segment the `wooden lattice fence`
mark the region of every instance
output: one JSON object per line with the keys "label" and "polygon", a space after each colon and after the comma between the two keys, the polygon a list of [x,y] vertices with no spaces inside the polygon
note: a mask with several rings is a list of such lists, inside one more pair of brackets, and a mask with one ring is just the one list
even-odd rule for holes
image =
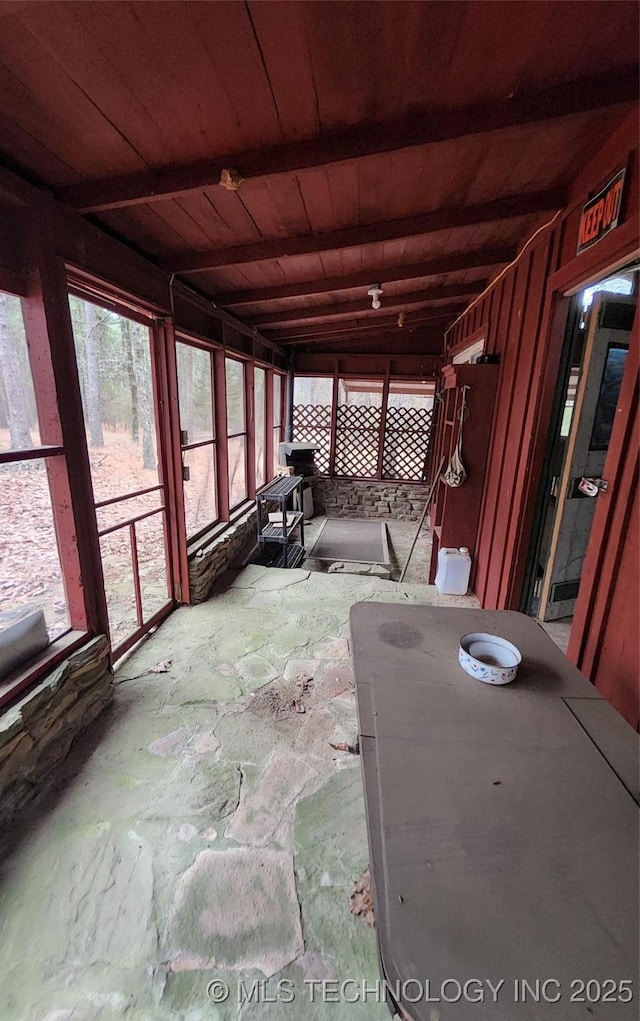
{"label": "wooden lattice fence", "polygon": [[426,479],[433,414],[432,409],[418,408],[389,407],[387,413],[383,453],[382,478],[420,481]]}
{"label": "wooden lattice fence", "polygon": [[337,409],[335,451],[335,476],[373,478],[377,477],[379,442],[382,413],[380,408],[357,405],[340,405]]}
{"label": "wooden lattice fence", "polygon": [[319,405],[294,405],[293,412],[293,422],[294,438],[296,442],[308,442],[316,446],[315,463],[320,474],[328,474],[330,462],[331,426],[331,406]]}
{"label": "wooden lattice fence", "polygon": [[[343,477],[396,479],[410,481],[422,481],[426,479],[433,414],[431,409],[417,408],[388,407],[381,467],[378,462],[380,429],[382,424],[382,409],[358,405],[341,405],[337,408],[334,475]],[[310,442],[316,446],[315,460],[318,472],[328,475],[330,466],[331,428],[331,405],[294,405],[293,421],[295,442]]]}

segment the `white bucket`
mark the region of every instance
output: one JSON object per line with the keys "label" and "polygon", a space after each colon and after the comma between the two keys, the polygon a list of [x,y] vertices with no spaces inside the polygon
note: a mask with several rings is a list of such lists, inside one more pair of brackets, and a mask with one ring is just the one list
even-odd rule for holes
{"label": "white bucket", "polygon": [[438,568],[435,580],[435,585],[440,593],[454,595],[465,595],[468,589],[471,566],[471,558],[467,547],[455,548],[444,548],[440,549],[438,556]]}

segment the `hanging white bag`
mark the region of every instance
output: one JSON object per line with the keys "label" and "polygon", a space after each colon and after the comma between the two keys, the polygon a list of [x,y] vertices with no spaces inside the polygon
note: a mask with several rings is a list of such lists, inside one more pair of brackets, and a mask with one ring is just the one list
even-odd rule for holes
{"label": "hanging white bag", "polygon": [[469,386],[463,386],[462,391],[462,397],[460,411],[460,423],[457,442],[452,456],[448,466],[442,477],[445,484],[453,488],[459,487],[465,482],[467,475],[462,459],[462,433],[466,407],[466,392]]}

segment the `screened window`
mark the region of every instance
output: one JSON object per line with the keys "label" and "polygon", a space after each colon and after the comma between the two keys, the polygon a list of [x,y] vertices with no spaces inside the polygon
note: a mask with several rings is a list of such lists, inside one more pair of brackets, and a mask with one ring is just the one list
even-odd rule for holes
{"label": "screened window", "polygon": [[333,395],[333,379],[325,377],[299,376],[295,378],[293,420],[295,442],[309,442],[315,446],[315,464],[320,475],[329,473],[330,459],[332,411]]}
{"label": "screened window", "polygon": [[282,436],[282,415],[283,393],[282,376],[274,372],[273,375],[273,410],[272,423],[273,445],[273,470],[279,463],[279,446]]}
{"label": "screened window", "polygon": [[65,461],[56,409],[51,405],[51,393],[46,416],[41,416],[46,427],[41,430],[20,298],[0,291],[0,611],[19,614],[27,605],[43,609],[49,638],[53,640],[68,630],[71,624],[53,503],[63,506],[59,517],[69,513],[68,487]]}
{"label": "screened window", "polygon": [[90,464],[111,637],[116,657],[132,645],[143,628],[169,605],[171,592],[166,512],[167,501],[160,454],[153,334],[149,320],[137,320],[73,294],[69,299]]}
{"label": "screened window", "polygon": [[232,358],[225,358],[227,414],[227,443],[229,502],[230,511],[248,498],[247,476],[247,438],[245,392],[245,363]]}
{"label": "screened window", "polygon": [[214,361],[212,352],[189,343],[185,340],[178,340],[176,345],[183,475],[183,486],[186,528],[188,539],[193,539],[218,520],[217,475],[217,449],[215,431],[214,394]]}
{"label": "screened window", "polygon": [[427,476],[435,388],[433,382],[391,381],[389,387],[383,450],[382,477],[388,479],[425,480]]}
{"label": "screened window", "polygon": [[383,380],[340,379],[338,386],[338,403],[336,417],[335,460],[335,474],[348,477],[371,478],[377,477],[382,420]]}
{"label": "screened window", "polygon": [[266,373],[263,369],[256,367],[254,371],[254,412],[255,434],[255,477],[257,490],[266,483]]}

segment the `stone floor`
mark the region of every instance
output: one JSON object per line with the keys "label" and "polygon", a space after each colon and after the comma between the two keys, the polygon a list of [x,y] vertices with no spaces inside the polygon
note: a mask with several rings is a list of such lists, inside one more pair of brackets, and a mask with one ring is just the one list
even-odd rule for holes
{"label": "stone floor", "polygon": [[[427,585],[399,585],[387,580],[248,567],[205,604],[176,611],[118,670],[114,704],[71,752],[64,782],[40,804],[32,819],[16,826],[0,853],[0,941],[4,974],[0,983],[0,1018],[4,1021],[295,1021],[389,1018],[386,1006],[367,1002],[310,1002],[314,979],[374,981],[378,978],[375,932],[349,913],[349,892],[368,862],[359,758],[330,745],[353,741],[357,728],[349,653],[348,609],[359,600],[476,605],[474,597],[443,597]],[[228,999],[213,1002],[223,988],[209,983],[227,983]],[[256,980],[252,1002],[240,1002]]]}

